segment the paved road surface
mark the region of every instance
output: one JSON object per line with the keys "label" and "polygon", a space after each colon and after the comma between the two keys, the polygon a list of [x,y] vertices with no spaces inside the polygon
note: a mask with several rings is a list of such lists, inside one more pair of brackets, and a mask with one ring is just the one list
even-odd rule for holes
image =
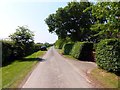
{"label": "paved road surface", "polygon": [[51,47],[48,51],[43,57],[44,60],[40,62],[39,63],[35,69],[33,71],[25,83],[22,87],[23,88],[94,88],[93,84],[88,80],[86,75],[85,73],[90,71],[92,69],[96,67],[96,64],[88,62],[80,62],[80,60],[78,64],[78,61],[73,60],[69,60],[64,58],[58,53],[54,47]]}

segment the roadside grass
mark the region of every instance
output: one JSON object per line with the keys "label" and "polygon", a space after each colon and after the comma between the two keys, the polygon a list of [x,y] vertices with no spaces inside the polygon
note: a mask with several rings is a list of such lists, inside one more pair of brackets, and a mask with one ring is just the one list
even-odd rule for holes
{"label": "roadside grass", "polygon": [[12,63],[6,66],[0,68],[1,71],[2,69],[2,88],[18,88],[18,87],[22,82],[26,76],[36,65],[39,61],[38,62],[38,58],[45,54],[45,51],[40,51],[33,53],[34,54],[28,56],[21,60],[16,60]]}
{"label": "roadside grass", "polygon": [[2,69],[0,69],[0,90],[2,89]]}
{"label": "roadside grass", "polygon": [[[117,76],[116,74],[108,72],[102,69],[96,68],[97,69],[93,69],[90,74],[91,79],[94,81],[99,83],[99,85],[100,83],[102,87],[107,88],[120,88],[120,76]],[[73,60],[79,60],[77,59],[76,59],[70,55],[64,55],[62,49],[57,49],[57,51],[65,57],[70,59]]]}
{"label": "roadside grass", "polygon": [[60,54],[64,54],[63,53],[62,49],[57,49]]}
{"label": "roadside grass", "polygon": [[74,60],[79,60],[70,55],[64,55],[62,49],[57,49],[58,52],[62,55],[64,56],[62,57],[68,58]]}
{"label": "roadside grass", "polygon": [[113,73],[108,72],[102,69],[96,68],[97,69],[93,69],[90,74],[91,74],[92,79],[95,81],[96,81],[102,85],[103,87],[108,88],[116,88],[120,87],[119,84],[120,86],[120,79],[117,78],[120,78],[120,77],[116,75]]}

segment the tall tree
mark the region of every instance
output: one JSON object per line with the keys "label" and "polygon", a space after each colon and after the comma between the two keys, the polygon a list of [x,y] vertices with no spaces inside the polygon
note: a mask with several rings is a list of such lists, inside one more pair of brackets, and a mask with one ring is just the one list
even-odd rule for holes
{"label": "tall tree", "polygon": [[91,12],[90,10],[85,12],[83,11],[88,7],[92,5],[88,2],[70,2],[66,7],[62,8],[58,8],[58,9],[55,14],[53,14],[49,15],[48,19],[47,17],[45,21],[49,28],[49,32],[53,33],[54,31],[58,36],[60,38],[64,38],[69,37],[73,40],[75,41],[79,41],[86,40],[89,36],[91,32],[90,29],[91,24],[93,23],[91,17]]}
{"label": "tall tree", "polygon": [[108,38],[119,38],[120,30],[120,2],[100,2],[96,4],[97,5],[92,6],[92,14],[96,19],[96,23],[90,28],[93,30],[98,32],[97,34],[92,37],[95,38],[96,38],[97,36],[98,40]]}
{"label": "tall tree", "polygon": [[18,26],[18,29],[17,27],[16,32],[9,36],[15,43],[15,45],[17,49],[16,48],[17,52],[16,50],[17,53],[18,51],[17,56],[21,56],[19,57],[24,56],[29,53],[33,46],[34,42],[33,36],[34,36],[33,32],[28,29],[28,27],[24,26],[20,26],[22,27]]}

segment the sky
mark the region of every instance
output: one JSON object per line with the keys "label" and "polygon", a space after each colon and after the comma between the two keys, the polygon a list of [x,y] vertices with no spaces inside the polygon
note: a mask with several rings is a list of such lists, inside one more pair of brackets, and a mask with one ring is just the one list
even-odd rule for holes
{"label": "sky", "polygon": [[58,0],[56,3],[56,0],[0,0],[0,39],[8,38],[9,35],[14,33],[18,27],[18,26],[22,26],[27,25],[30,30],[34,32],[35,36],[34,35],[34,39],[36,43],[39,42],[43,43],[47,42],[50,43],[54,43],[58,38],[56,34],[54,33],[49,33],[47,25],[44,20],[51,14],[56,12],[56,11],[59,7],[63,7],[66,6],[68,1],[72,1],[70,0]]}

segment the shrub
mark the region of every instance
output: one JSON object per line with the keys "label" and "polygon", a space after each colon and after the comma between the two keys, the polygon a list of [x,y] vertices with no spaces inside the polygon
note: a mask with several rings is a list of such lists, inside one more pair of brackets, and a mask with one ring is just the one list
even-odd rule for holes
{"label": "shrub", "polygon": [[12,61],[15,57],[14,50],[14,43],[10,41],[0,41],[2,44],[2,64],[8,63]]}
{"label": "shrub", "polygon": [[92,53],[93,47],[93,43],[87,42],[76,42],[74,45],[72,50],[71,53],[72,56],[78,59],[83,60],[93,61],[93,57]]}
{"label": "shrub", "polygon": [[79,59],[80,56],[81,46],[83,42],[76,42],[73,47],[70,54],[74,57],[78,59]]}
{"label": "shrub", "polygon": [[66,41],[64,40],[66,39],[59,39],[55,42],[55,46],[59,49],[63,49],[62,48]]}
{"label": "shrub", "polygon": [[94,43],[93,47],[93,51],[96,51],[97,45],[97,43]]}
{"label": "shrub", "polygon": [[40,50],[40,49],[42,45],[43,44],[34,44],[34,50],[35,52],[39,50]]}
{"label": "shrub", "polygon": [[65,43],[62,49],[63,49],[63,54],[68,55],[69,55],[71,51],[74,44],[72,43],[67,43],[66,45]]}
{"label": "shrub", "polygon": [[0,40],[0,43],[2,43],[2,64],[3,66],[8,64],[15,60],[15,59],[22,58],[22,55],[21,54],[25,53],[25,55],[28,55],[34,52],[35,50],[33,49],[37,49],[32,47],[34,45],[29,46],[31,45],[27,46],[26,44],[27,48],[23,51],[21,48],[20,50],[21,46],[20,45],[18,46],[17,47],[13,41]]}
{"label": "shrub", "polygon": [[79,59],[81,60],[94,61],[93,50],[93,43],[87,42],[83,42],[85,43],[81,43],[83,44],[81,48],[80,58]]}
{"label": "shrub", "polygon": [[120,40],[116,39],[104,39],[106,40],[102,40],[99,44],[98,42],[96,53],[96,60],[97,64],[99,67],[108,71],[115,72],[120,72]]}
{"label": "shrub", "polygon": [[17,52],[18,52],[17,57],[23,57],[28,55],[32,53],[33,48],[34,44],[34,39],[33,41],[34,35],[34,33],[33,32],[29,30],[27,26],[20,26],[22,27],[18,26],[18,29],[17,27],[16,32],[10,35],[9,36],[12,41],[14,41]]}
{"label": "shrub", "polygon": [[48,47],[47,48],[51,46],[53,46],[53,44],[47,43],[48,42],[44,43],[44,46]]}
{"label": "shrub", "polygon": [[64,44],[69,43],[75,43],[70,39],[72,38],[67,37],[64,39],[59,38],[55,43],[56,48],[61,49],[63,48]]}

